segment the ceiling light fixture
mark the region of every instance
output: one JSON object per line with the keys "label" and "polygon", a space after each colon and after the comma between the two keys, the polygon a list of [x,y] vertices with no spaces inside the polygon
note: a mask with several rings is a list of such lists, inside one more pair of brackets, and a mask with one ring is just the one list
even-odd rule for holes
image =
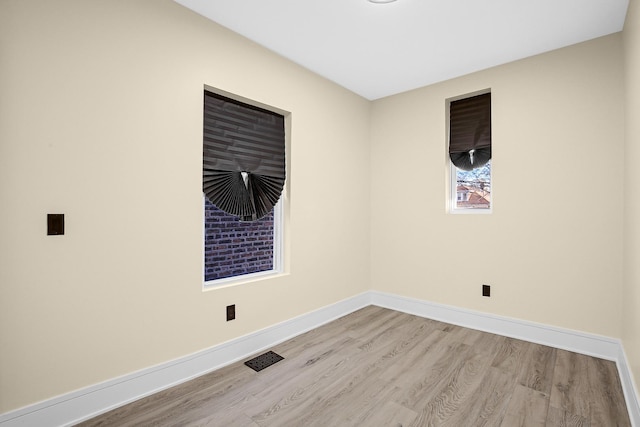
{"label": "ceiling light fixture", "polygon": [[395,1],[397,0],[367,0],[372,3],[379,4],[390,3]]}

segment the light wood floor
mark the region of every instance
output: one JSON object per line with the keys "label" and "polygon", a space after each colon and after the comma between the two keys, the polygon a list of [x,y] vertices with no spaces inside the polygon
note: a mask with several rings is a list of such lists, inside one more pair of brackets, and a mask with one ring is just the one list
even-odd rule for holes
{"label": "light wood floor", "polygon": [[381,308],[370,306],[272,348],[285,359],[257,373],[240,362],[115,410],[80,425],[85,426],[290,426],[508,426],[631,426],[616,367],[613,362],[465,328]]}

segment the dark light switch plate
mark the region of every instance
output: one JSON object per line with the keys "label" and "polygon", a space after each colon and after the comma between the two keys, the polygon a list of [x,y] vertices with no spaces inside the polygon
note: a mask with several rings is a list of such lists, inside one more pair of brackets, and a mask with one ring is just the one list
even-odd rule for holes
{"label": "dark light switch plate", "polygon": [[47,214],[47,235],[64,235],[65,231],[65,227],[64,214]]}
{"label": "dark light switch plate", "polygon": [[226,307],[226,317],[227,321],[234,320],[236,316],[235,313],[235,304],[234,304]]}
{"label": "dark light switch plate", "polygon": [[490,285],[482,285],[482,296],[486,297],[490,297]]}

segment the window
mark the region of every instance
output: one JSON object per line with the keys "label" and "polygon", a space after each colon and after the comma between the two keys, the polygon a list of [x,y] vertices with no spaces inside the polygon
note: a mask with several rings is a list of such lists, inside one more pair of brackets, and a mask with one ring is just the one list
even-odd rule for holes
{"label": "window", "polygon": [[280,231],[282,226],[281,203],[277,204],[269,214],[259,220],[251,222],[240,221],[238,217],[226,213],[215,206],[205,196],[204,201],[205,220],[204,265],[204,279],[210,286],[229,282],[241,276],[246,279],[280,271],[280,244],[281,240]]}
{"label": "window", "polygon": [[455,210],[480,210],[489,211],[491,207],[491,160],[481,167],[468,171],[463,170],[456,167],[452,163],[452,176],[451,180],[456,189],[452,193],[456,199]]}
{"label": "window", "polygon": [[283,191],[286,174],[284,116],[268,110],[248,104],[205,90],[204,94],[203,143],[204,243],[204,286],[218,285],[259,276],[281,272],[281,249],[282,219],[280,198]]}
{"label": "window", "polygon": [[492,208],[491,189],[491,93],[486,93],[449,102],[449,153],[451,174],[450,181],[450,211],[454,213],[490,213]]}

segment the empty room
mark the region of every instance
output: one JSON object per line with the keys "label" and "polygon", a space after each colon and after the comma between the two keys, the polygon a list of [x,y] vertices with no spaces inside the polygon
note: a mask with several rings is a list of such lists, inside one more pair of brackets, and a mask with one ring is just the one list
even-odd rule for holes
{"label": "empty room", "polygon": [[92,425],[331,426],[640,426],[640,179],[633,166],[640,161],[640,0],[472,1],[376,0],[0,0],[0,427]]}

